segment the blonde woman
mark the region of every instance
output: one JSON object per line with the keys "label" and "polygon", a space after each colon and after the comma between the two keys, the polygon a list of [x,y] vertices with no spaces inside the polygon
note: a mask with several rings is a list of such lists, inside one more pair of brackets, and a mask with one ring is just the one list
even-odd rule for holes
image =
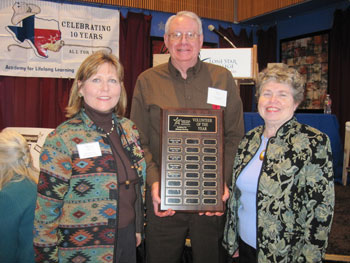
{"label": "blonde woman", "polygon": [[60,125],[47,137],[40,156],[40,172],[37,203],[35,215],[35,232],[34,241],[36,262],[99,262],[136,263],[136,247],[140,244],[143,227],[143,207],[142,192],[145,173],[145,163],[140,145],[138,132],[133,122],[124,117],[127,98],[123,83],[123,68],[118,59],[112,54],[97,51],[85,59],[79,68],[72,87],[66,116],[71,118]]}
{"label": "blonde woman", "polygon": [[34,262],[33,237],[33,224],[36,196],[36,169],[34,168],[28,144],[23,136],[14,130],[3,130],[0,134],[0,262],[5,263],[29,263]]}

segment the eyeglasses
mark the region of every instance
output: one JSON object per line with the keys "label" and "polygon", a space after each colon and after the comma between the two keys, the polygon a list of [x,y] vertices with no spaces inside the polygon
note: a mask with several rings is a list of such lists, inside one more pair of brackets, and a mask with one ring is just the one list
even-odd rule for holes
{"label": "eyeglasses", "polygon": [[194,41],[200,34],[199,34],[192,32],[184,32],[186,33],[180,32],[175,32],[168,35],[170,39],[170,40],[174,41],[178,41],[182,39],[184,34],[186,40],[190,41]]}

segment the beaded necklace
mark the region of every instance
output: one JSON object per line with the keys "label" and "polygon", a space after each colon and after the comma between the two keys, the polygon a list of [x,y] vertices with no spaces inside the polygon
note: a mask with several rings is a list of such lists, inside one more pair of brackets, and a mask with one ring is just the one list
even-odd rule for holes
{"label": "beaded necklace", "polygon": [[112,126],[109,132],[105,133],[107,135],[105,136],[110,136],[111,134],[114,130],[114,120],[112,117]]}

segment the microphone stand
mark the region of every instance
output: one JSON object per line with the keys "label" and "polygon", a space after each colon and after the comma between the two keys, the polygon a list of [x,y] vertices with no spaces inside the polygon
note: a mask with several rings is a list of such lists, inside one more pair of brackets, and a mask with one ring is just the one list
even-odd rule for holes
{"label": "microphone stand", "polygon": [[233,48],[238,48],[225,36],[223,36],[223,39],[227,41]]}
{"label": "microphone stand", "polygon": [[220,36],[221,37],[230,44],[233,48],[237,48],[226,36],[217,30],[215,28],[213,25],[209,25],[208,27],[209,31],[213,32]]}

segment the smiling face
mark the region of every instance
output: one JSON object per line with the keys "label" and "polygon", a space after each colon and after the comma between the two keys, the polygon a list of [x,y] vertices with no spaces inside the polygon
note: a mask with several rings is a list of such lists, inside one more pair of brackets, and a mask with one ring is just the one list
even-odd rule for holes
{"label": "smiling face", "polygon": [[259,113],[264,120],[266,127],[274,127],[277,129],[283,124],[290,119],[291,119],[298,105],[294,100],[292,88],[289,85],[273,81],[269,81],[261,87],[261,91],[258,102],[258,109]]}
{"label": "smiling face", "polygon": [[112,64],[108,63],[102,63],[98,68],[97,72],[84,82],[79,82],[78,84],[80,87],[79,93],[84,97],[84,101],[91,107],[96,110],[102,112],[108,112],[112,110],[117,104],[119,100],[121,91],[121,87],[120,82],[117,76],[117,70]]}
{"label": "smiling face", "polygon": [[[195,65],[197,61],[198,55],[203,43],[203,34],[199,34],[199,30],[197,22],[193,19],[187,16],[180,16],[173,19],[169,27],[168,33],[164,35],[164,40],[165,44],[168,49],[171,56],[171,60],[175,67],[178,65],[182,68],[187,68],[191,67]],[[181,39],[174,39],[171,35],[178,33],[182,33]],[[187,36],[192,33],[196,35],[193,39]]]}

